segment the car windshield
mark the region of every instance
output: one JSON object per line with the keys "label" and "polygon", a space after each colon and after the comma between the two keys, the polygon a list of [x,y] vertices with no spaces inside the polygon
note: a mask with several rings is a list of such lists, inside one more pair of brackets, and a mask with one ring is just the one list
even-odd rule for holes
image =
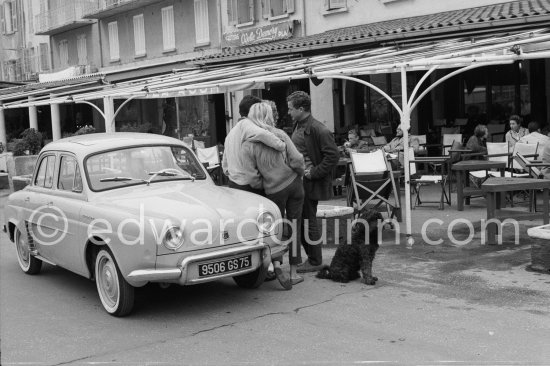
{"label": "car windshield", "polygon": [[180,146],[141,146],[104,152],[90,156],[86,161],[86,171],[90,188],[94,191],[99,191],[137,184],[146,184],[153,177],[151,183],[173,180],[184,180],[205,179],[206,177],[201,165],[188,148]]}

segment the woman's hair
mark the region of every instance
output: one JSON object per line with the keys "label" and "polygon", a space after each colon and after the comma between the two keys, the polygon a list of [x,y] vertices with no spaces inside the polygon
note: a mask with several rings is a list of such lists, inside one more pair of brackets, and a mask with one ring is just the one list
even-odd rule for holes
{"label": "woman's hair", "polygon": [[480,124],[476,126],[474,131],[474,135],[479,138],[483,137],[487,131],[487,129],[486,125]]}
{"label": "woman's hair", "polygon": [[274,127],[274,121],[273,117],[272,108],[269,103],[264,102],[260,102],[262,103],[257,103],[251,106],[248,116],[249,119],[257,125],[265,129],[269,129],[269,127]]}
{"label": "woman's hair", "polygon": [[277,107],[275,102],[271,100],[262,100],[262,102],[269,104],[272,110],[274,126],[277,122],[277,120],[276,116],[278,116],[278,112]]}
{"label": "woman's hair", "polygon": [[517,122],[518,125],[521,125],[523,121],[523,119],[518,115],[514,115],[510,116],[509,120],[512,121],[512,120],[516,122]]}

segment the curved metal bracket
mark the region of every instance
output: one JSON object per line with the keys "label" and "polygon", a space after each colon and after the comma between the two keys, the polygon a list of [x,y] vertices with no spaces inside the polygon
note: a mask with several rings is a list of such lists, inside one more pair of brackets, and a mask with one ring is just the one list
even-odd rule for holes
{"label": "curved metal bracket", "polygon": [[374,90],[380,94],[391,103],[393,107],[397,110],[400,115],[402,114],[402,110],[396,102],[387,94],[379,88],[372,84],[364,80],[353,77],[341,75],[323,75],[316,78],[321,79],[331,78],[336,79],[341,79],[354,81],[364,85]]}
{"label": "curved metal bracket", "polygon": [[139,96],[133,96],[129,98],[120,105],[113,115],[112,120],[110,122],[112,123],[115,119],[117,115],[127,103],[134,99],[135,99]]}
{"label": "curved metal bracket", "polygon": [[74,101],[75,104],[86,104],[91,106],[97,110],[104,119],[105,119],[105,115],[103,111],[96,105],[90,102],[86,101],[82,100],[84,101]]}

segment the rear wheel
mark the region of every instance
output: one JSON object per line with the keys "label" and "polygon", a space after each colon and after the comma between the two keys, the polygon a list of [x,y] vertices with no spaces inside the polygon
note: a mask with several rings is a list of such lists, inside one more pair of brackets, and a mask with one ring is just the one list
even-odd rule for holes
{"label": "rear wheel", "polygon": [[20,230],[16,229],[15,236],[15,241],[18,261],[19,265],[23,272],[30,275],[38,274],[40,272],[42,265],[42,261],[38,259],[31,255],[31,250],[26,236],[22,234]]}
{"label": "rear wheel", "polygon": [[233,277],[234,280],[239,287],[250,289],[258,288],[265,280],[268,270],[268,266],[261,265],[259,268],[252,272],[246,274]]}
{"label": "rear wheel", "polygon": [[121,274],[113,255],[108,249],[101,249],[97,255],[95,263],[95,276],[98,293],[103,306],[108,313],[114,316],[121,317],[127,315],[132,311],[134,303],[134,287],[127,283]]}

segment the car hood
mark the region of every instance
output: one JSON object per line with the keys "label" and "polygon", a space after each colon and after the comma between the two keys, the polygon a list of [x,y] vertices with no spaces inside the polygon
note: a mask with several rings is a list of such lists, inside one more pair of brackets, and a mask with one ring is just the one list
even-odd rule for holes
{"label": "car hood", "polygon": [[[184,228],[186,243],[209,241],[221,245],[233,244],[247,240],[252,240],[261,236],[255,223],[260,212],[267,210],[275,215],[276,220],[280,218],[280,213],[276,205],[271,201],[258,195],[238,190],[216,186],[207,182],[186,182],[165,182],[148,186],[140,185],[101,193],[95,202],[95,206],[106,212],[117,212],[121,215],[138,219],[143,215],[143,223],[158,235],[165,232],[166,228],[172,225]],[[192,246],[185,246],[184,250],[199,249]],[[247,219],[247,224],[238,225]]]}

